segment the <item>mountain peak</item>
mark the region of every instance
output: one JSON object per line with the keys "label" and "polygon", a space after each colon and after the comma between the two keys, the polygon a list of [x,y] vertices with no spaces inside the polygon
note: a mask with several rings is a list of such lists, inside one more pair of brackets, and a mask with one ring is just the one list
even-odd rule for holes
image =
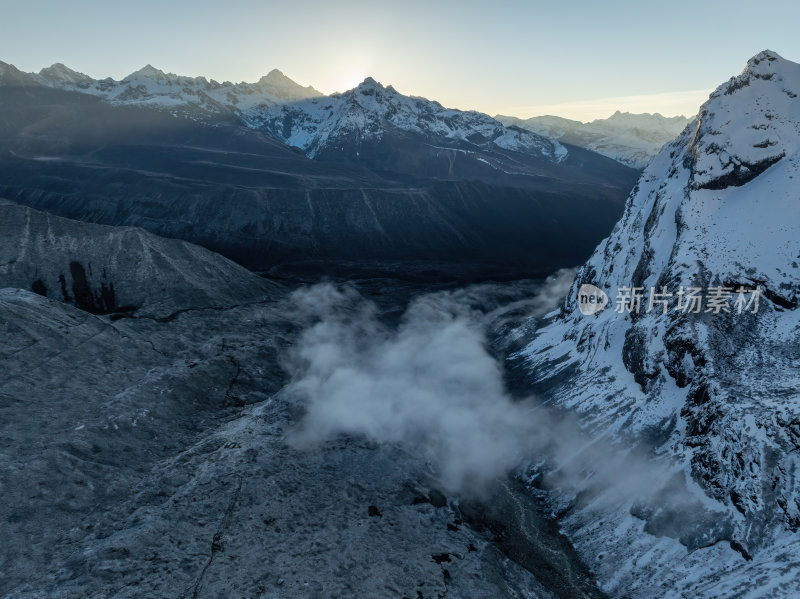
{"label": "mountain peak", "polygon": [[739,76],[731,79],[732,80],[744,77],[753,77],[757,78],[768,79],[775,73],[784,74],[787,70],[792,71],[796,64],[784,58],[774,51],[766,49],[760,52],[749,59]]}
{"label": "mountain peak", "polygon": [[[579,272],[560,314],[550,324],[537,329],[525,352],[536,383],[556,405],[578,409],[597,430],[620,432],[627,440],[638,436],[649,449],[654,438],[663,439],[663,458],[671,453],[679,469],[730,514],[735,525],[723,534],[727,543],[739,543],[749,555],[769,547],[782,527],[794,526],[797,515],[772,498],[800,496],[800,484],[788,466],[795,458],[783,443],[793,422],[784,416],[789,395],[796,392],[787,373],[795,374],[796,353],[781,350],[796,342],[800,281],[797,265],[800,250],[797,214],[798,157],[800,153],[800,67],[768,50],[752,57],[742,74],[721,85],[701,108],[698,118],[651,160],[627,202],[623,218]],[[672,296],[663,311],[610,309],[586,316],[578,302],[584,283],[602,288],[618,301],[635,286],[645,298]],[[736,292],[730,294],[730,308],[687,311],[678,298],[684,289],[697,288],[707,306],[715,291],[731,288],[760,290],[762,305],[750,312],[735,308]],[[749,581],[753,574],[730,574],[747,561],[733,555],[729,563],[711,564],[702,559],[695,568],[705,576]],[[629,528],[618,524],[631,516],[626,508],[605,525],[603,547],[617,542],[623,555],[630,544]],[[768,362],[740,357],[751,348],[777,358]],[[730,582],[720,596],[734,596],[743,593]],[[678,585],[697,580],[682,567]],[[698,594],[688,590],[672,590],[674,596]],[[650,546],[657,547],[664,537],[657,533]],[[665,559],[662,572],[677,570]],[[774,558],[755,557],[768,565]],[[663,584],[664,576],[651,574]]]}
{"label": "mountain peak", "polygon": [[32,76],[17,69],[14,65],[0,61],[0,85],[11,86],[17,86],[36,85],[38,84]]}
{"label": "mountain peak", "polygon": [[797,122],[797,116],[800,112],[800,64],[784,59],[772,51],[766,50],[750,59],[741,74],[720,85],[701,108],[692,140],[692,182],[695,188],[720,189],[731,186],[741,186],[783,158],[800,150],[800,127]]}
{"label": "mountain peak", "polygon": [[384,86],[378,82],[371,76],[367,76],[357,87],[357,89],[384,89]]}
{"label": "mountain peak", "polygon": [[74,84],[82,82],[90,82],[93,80],[88,75],[74,70],[59,62],[57,62],[48,67],[41,69],[38,76],[50,82],[54,83],[58,82],[64,84]]}
{"label": "mountain peak", "polygon": [[311,86],[304,87],[286,75],[280,69],[273,69],[266,75],[261,77],[256,85],[266,89],[286,99],[297,100],[309,97],[315,97],[323,95]]}
{"label": "mountain peak", "polygon": [[167,77],[167,74],[161,70],[154,67],[148,63],[147,65],[125,77],[125,80],[140,78],[157,79],[163,79]]}
{"label": "mountain peak", "polygon": [[261,77],[258,82],[259,84],[270,83],[283,83],[288,82],[295,83],[281,71],[278,69],[272,69],[268,74]]}
{"label": "mountain peak", "polygon": [[355,98],[357,95],[368,96],[382,97],[386,95],[393,96],[399,93],[391,86],[385,86],[370,76],[367,76],[364,80],[352,89],[344,93],[346,96]]}
{"label": "mountain peak", "polygon": [[748,62],[748,67],[750,64],[757,65],[763,62],[767,62],[784,61],[785,59],[776,52],[766,49],[753,56]]}

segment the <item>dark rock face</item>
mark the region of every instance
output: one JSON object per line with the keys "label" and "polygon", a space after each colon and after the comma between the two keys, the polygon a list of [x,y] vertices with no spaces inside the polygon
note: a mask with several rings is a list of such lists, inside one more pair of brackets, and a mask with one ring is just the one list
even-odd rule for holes
{"label": "dark rock face", "polygon": [[75,306],[78,308],[94,314],[104,314],[118,311],[113,282],[107,282],[107,276],[105,270],[101,276],[100,289],[93,291],[89,283],[85,269],[79,262],[72,261],[69,266],[73,284],[73,295]]}
{"label": "dark rock face", "polygon": [[[739,161],[735,164],[730,172],[702,184],[698,189],[702,189],[719,190],[734,186],[741,186],[755,178],[767,169],[785,157],[784,153],[777,155],[768,157],[756,162],[750,163],[743,161]],[[757,147],[767,147],[766,145],[762,145]]]}

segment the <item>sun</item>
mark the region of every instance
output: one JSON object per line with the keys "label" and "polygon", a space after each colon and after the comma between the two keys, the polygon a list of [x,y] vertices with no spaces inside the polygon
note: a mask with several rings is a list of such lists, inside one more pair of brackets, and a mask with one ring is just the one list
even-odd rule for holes
{"label": "sun", "polygon": [[360,67],[347,67],[349,68],[339,70],[332,72],[322,91],[326,93],[343,92],[355,87],[365,79],[369,74],[366,68]]}

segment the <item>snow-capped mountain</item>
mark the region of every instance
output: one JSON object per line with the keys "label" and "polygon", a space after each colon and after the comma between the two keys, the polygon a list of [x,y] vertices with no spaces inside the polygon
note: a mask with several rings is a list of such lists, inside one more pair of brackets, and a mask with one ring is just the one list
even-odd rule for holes
{"label": "snow-capped mountain", "polygon": [[[19,86],[37,86],[92,95],[112,105],[146,107],[212,124],[229,117],[247,127],[266,133],[316,159],[355,162],[371,168],[421,176],[490,179],[521,175],[551,176],[548,165],[563,163],[568,157],[569,151],[560,143],[519,127],[509,127],[482,113],[443,108],[438,102],[404,95],[369,78],[350,91],[324,96],[310,87],[302,87],[275,69],[255,83],[221,83],[201,77],[188,77],[167,73],[148,65],[119,81],[111,79],[97,80],[57,63],[34,74],[23,73],[7,64],[0,78],[0,85]],[[596,157],[582,156],[579,161],[597,163]]]}
{"label": "snow-capped mountain", "polygon": [[[751,59],[742,73],[716,88],[691,125],[651,161],[628,200],[623,218],[578,274],[562,308],[520,353],[530,372],[556,405],[578,411],[596,433],[643,444],[672,461],[694,503],[672,502],[665,490],[649,511],[631,503],[588,529],[579,525],[591,508],[574,511],[563,523],[585,556],[607,555],[594,563],[606,591],[634,596],[752,597],[795,596],[800,592],[800,393],[800,66],[766,50]],[[584,316],[577,304],[584,284],[596,285],[610,298],[607,309]],[[641,310],[629,302],[635,288],[642,288]],[[704,298],[698,309],[687,300],[690,294]]]}
{"label": "snow-capped mountain", "polygon": [[197,111],[213,114],[241,113],[255,108],[320,96],[312,86],[304,87],[291,80],[277,69],[271,71],[256,83],[245,83],[219,82],[201,77],[187,77],[164,72],[149,64],[119,81],[110,78],[96,80],[87,75],[73,70],[59,62],[34,74],[24,74],[26,82],[53,88],[95,95],[112,104],[119,105],[141,105],[180,112]]}
{"label": "snow-capped mountain", "polygon": [[485,156],[486,151],[518,152],[550,162],[561,162],[569,152],[559,141],[588,149],[635,168],[642,168],[664,143],[674,138],[689,121],[683,117],[666,118],[660,115],[616,113],[609,118],[586,123],[548,116],[524,120],[499,115],[494,118],[478,112],[450,109],[424,98],[406,96],[369,78],[350,91],[324,96],[311,86],[303,87],[275,69],[255,83],[230,83],[166,73],[149,64],[119,81],[109,78],[98,80],[58,63],[34,73],[23,73],[11,65],[0,63],[0,86],[40,86],[93,95],[113,105],[126,106],[143,106],[205,121],[232,115],[245,125],[268,133],[314,158],[356,159],[361,162],[384,152],[379,148],[389,143],[404,145],[410,136],[422,139],[431,149],[460,151],[464,156],[477,156],[487,167],[513,173],[515,169],[505,161]]}
{"label": "snow-capped mountain", "polygon": [[[35,86],[90,95],[114,106],[144,107],[214,125],[224,119],[263,132],[315,159],[354,162],[376,170],[415,176],[455,179],[499,180],[517,176],[554,177],[551,165],[567,164],[571,180],[579,169],[595,179],[604,167],[594,152],[639,169],[659,146],[677,133],[676,119],[645,115],[615,115],[604,125],[598,122],[587,125],[553,117],[523,121],[509,117],[491,117],[483,113],[446,108],[434,100],[406,96],[369,78],[350,91],[324,96],[311,87],[302,87],[275,69],[255,83],[221,83],[201,77],[189,77],[168,73],[149,65],[118,81],[109,78],[98,80],[57,63],[36,73],[25,73],[6,63],[0,64],[0,86],[17,87]],[[592,134],[570,132],[578,125],[597,129]],[[575,148],[569,149],[558,140],[592,151],[575,155]]]}
{"label": "snow-capped mountain", "polygon": [[357,154],[365,143],[378,142],[392,130],[414,134],[449,145],[456,145],[475,151],[495,148],[534,155],[557,163],[567,157],[567,150],[561,144],[519,128],[508,128],[496,120],[482,113],[444,108],[439,102],[402,95],[391,86],[384,86],[368,77],[360,85],[346,92],[262,109],[256,109],[245,114],[245,121],[255,128],[267,130],[292,146],[298,147],[312,158],[350,145]]}
{"label": "snow-capped mountain", "polygon": [[90,95],[40,86],[0,88],[0,197],[69,218],[112,225],[134,225],[165,237],[182,239],[207,247],[258,271],[297,260],[432,260],[457,264],[471,259],[510,264],[526,272],[545,272],[583,261],[618,219],[637,173],[607,158],[575,147],[562,163],[492,145],[489,149],[445,147],[435,138],[389,131],[383,138],[385,153],[371,153],[374,163],[355,164],[344,155],[314,161],[270,135],[243,126],[233,114],[209,127],[209,119],[179,116],[144,106],[117,106]]}
{"label": "snow-capped mountain", "polygon": [[607,119],[599,119],[586,123],[555,116],[542,116],[525,119],[499,115],[494,118],[508,126],[517,126],[565,143],[573,144],[602,154],[634,168],[643,169],[664,144],[674,139],[691,120],[683,116],[665,117],[659,114],[634,114],[617,111]]}
{"label": "snow-capped mountain", "polygon": [[340,152],[355,139],[358,147],[362,142],[379,141],[390,131],[399,131],[479,152],[488,148],[523,153],[557,163],[567,156],[567,149],[558,143],[521,128],[509,127],[482,113],[443,108],[438,102],[401,95],[390,86],[386,87],[369,78],[348,92],[325,97],[313,88],[301,86],[275,69],[255,83],[221,83],[201,77],[188,77],[162,71],[149,64],[119,81],[111,79],[96,80],[59,63],[43,69],[37,74],[24,73],[4,63],[0,66],[0,85],[37,85],[96,96],[113,105],[142,106],[201,117],[233,114],[249,127],[266,131],[290,145],[301,148],[310,158]]}

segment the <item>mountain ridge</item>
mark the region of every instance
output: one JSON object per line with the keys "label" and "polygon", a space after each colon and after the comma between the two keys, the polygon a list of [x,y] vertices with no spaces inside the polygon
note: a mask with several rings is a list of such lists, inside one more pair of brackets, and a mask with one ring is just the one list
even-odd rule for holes
{"label": "mountain ridge", "polygon": [[0,164],[0,194],[13,201],[70,218],[104,224],[140,226],[157,235],[186,240],[217,252],[260,272],[286,262],[415,260],[454,264],[472,260],[513,263],[540,273],[582,260],[620,214],[623,199],[635,180],[635,172],[599,155],[575,147],[561,163],[493,146],[489,152],[472,144],[469,151],[454,144],[442,148],[430,138],[407,135],[370,161],[352,161],[344,154],[313,160],[267,133],[247,127],[231,117],[212,122],[137,105],[113,105],[93,95],[39,86],[0,89]]}
{"label": "mountain ridge", "polygon": [[[560,144],[519,128],[508,128],[484,113],[444,108],[438,101],[399,94],[391,85],[385,87],[370,76],[351,90],[326,96],[311,87],[302,87],[275,68],[254,83],[221,83],[201,77],[188,77],[165,72],[148,64],[118,81],[108,78],[99,81],[57,62],[36,74],[17,71],[9,71],[9,80],[96,96],[113,105],[140,105],[213,122],[217,116],[234,115],[246,126],[267,132],[291,146],[298,147],[313,159],[323,154],[329,140],[331,146],[355,133],[361,137],[379,137],[387,126],[445,141],[464,142],[471,146],[496,146],[505,150],[524,152],[557,163],[567,156],[568,150]],[[323,110],[335,105],[339,109],[325,118]],[[296,121],[289,125],[290,114]],[[358,159],[357,151],[349,158]]]}
{"label": "mountain ridge", "polygon": [[548,115],[522,119],[498,114],[495,118],[508,126],[517,126],[566,143],[574,144],[612,158],[628,166],[642,169],[664,144],[675,138],[691,120],[683,116],[665,117],[658,113],[645,113],[637,114],[617,111],[608,118],[584,122]]}
{"label": "mountain ridge", "polygon": [[[156,108],[191,114],[197,117],[229,113],[237,114],[244,109],[323,95],[312,87],[299,85],[275,68],[255,82],[221,82],[201,76],[193,77],[166,72],[148,64],[117,81],[112,78],[96,79],[72,69],[61,63],[55,63],[35,73],[23,73],[16,68],[16,79],[27,85],[36,85],[93,95],[115,105],[145,105]],[[0,85],[4,82],[0,71]]]}
{"label": "mountain ridge", "polygon": [[199,309],[261,299],[274,291],[275,285],[232,262],[201,247],[182,241],[158,237],[139,228],[98,225],[63,218],[0,199],[0,280],[3,286],[31,290],[40,295],[68,303],[93,314],[135,315],[141,317],[164,318],[188,306]]}
{"label": "mountain ridge", "polygon": [[[310,86],[303,87],[275,68],[254,83],[207,80],[206,76],[190,77],[165,72],[149,64],[119,80],[110,78],[95,80],[58,62],[35,73],[24,73],[6,64],[8,84],[37,85],[93,95],[115,105],[140,105],[212,122],[231,114],[245,125],[265,131],[312,157],[325,154],[325,145],[335,146],[338,138],[352,137],[356,129],[359,136],[374,136],[388,123],[406,132],[435,133],[439,139],[447,141],[476,139],[510,150],[531,152],[560,161],[568,152],[563,143],[594,151],[640,170],[663,144],[675,137],[689,118],[615,112],[611,117],[587,123],[549,116],[526,119],[500,115],[494,117],[472,110],[447,109],[435,100],[400,94],[390,85],[384,86],[370,76],[348,91],[324,95]],[[375,107],[352,101],[364,95],[381,96],[384,100],[395,96],[390,108],[398,114],[376,115]],[[321,108],[337,109],[327,116]],[[419,106],[417,118],[413,115],[415,103]],[[0,70],[0,86],[5,78]],[[354,152],[350,158],[359,158]]]}
{"label": "mountain ridge", "polygon": [[[380,138],[388,127],[441,139],[467,143],[475,146],[494,145],[503,149],[535,154],[550,161],[561,162],[569,153],[561,144],[518,129],[509,129],[484,113],[446,108],[434,100],[400,94],[391,85],[385,86],[368,76],[364,81],[351,90],[316,99],[308,99],[249,115],[248,121],[253,127],[270,131],[288,144],[299,148],[311,157],[322,154],[329,145],[336,145],[341,139],[355,134],[363,139]],[[286,126],[291,118],[291,127]]]}

